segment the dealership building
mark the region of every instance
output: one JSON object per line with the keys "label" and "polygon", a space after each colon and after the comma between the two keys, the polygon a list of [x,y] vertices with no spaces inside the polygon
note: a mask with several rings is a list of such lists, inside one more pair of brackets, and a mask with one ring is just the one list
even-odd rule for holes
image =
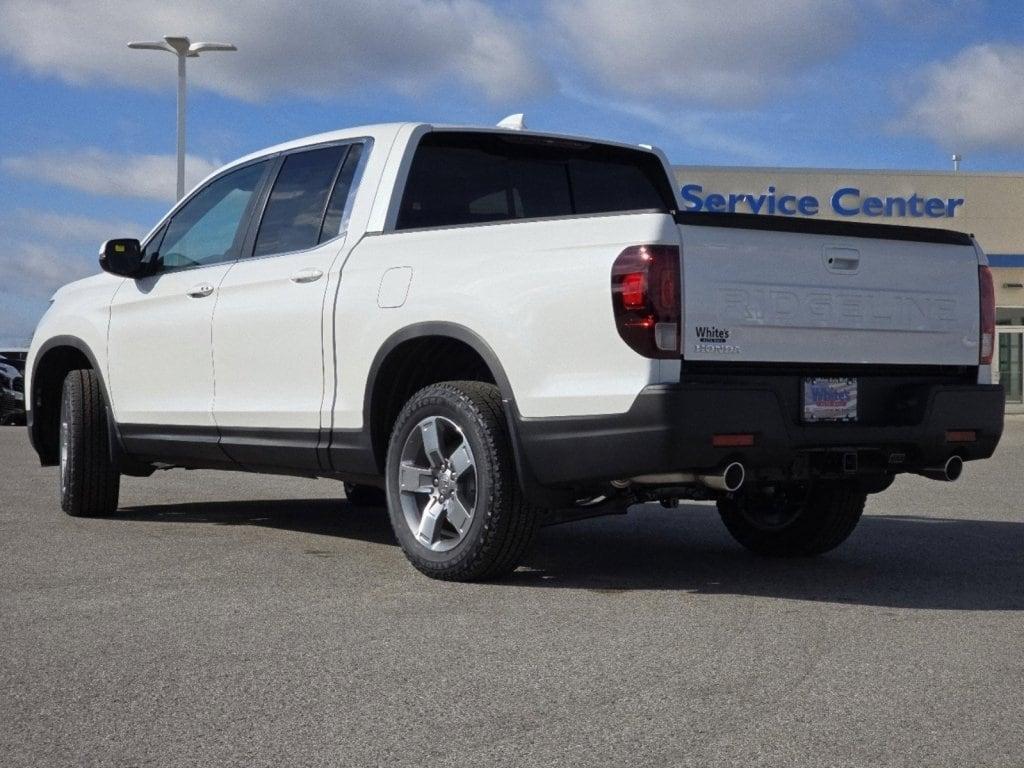
{"label": "dealership building", "polygon": [[1006,390],[1008,412],[1024,412],[1024,231],[1024,173],[988,173],[684,166],[674,166],[685,209],[745,213],[945,228],[972,233],[986,252],[995,278],[997,313],[997,342],[992,370]]}

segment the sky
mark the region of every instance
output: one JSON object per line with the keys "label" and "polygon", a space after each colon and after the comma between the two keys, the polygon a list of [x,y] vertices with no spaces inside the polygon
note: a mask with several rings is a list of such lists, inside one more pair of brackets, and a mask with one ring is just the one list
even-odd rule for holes
{"label": "sky", "polygon": [[1024,170],[1024,4],[1019,0],[538,0],[342,0],[300,3],[289,0],[175,0],[104,2],[0,0],[0,345],[27,341],[56,287],[97,271],[96,252],[103,239],[144,235],[173,202],[175,183],[175,60],[169,53],[127,50],[126,42],[170,35],[235,43],[236,53],[211,53],[189,61],[188,179],[191,184],[225,162],[274,143],[337,128],[392,120],[491,125],[510,113],[525,112],[528,128],[659,145],[675,164],[945,170],[954,151],[963,155],[965,171]]}

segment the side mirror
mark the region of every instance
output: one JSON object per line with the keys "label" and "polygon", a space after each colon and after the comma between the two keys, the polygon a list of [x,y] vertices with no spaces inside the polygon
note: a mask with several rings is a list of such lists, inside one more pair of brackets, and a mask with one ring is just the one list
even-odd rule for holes
{"label": "side mirror", "polygon": [[99,263],[103,270],[116,275],[132,278],[142,277],[148,273],[149,265],[143,262],[143,252],[140,242],[136,239],[113,239],[105,242],[102,246],[99,253]]}

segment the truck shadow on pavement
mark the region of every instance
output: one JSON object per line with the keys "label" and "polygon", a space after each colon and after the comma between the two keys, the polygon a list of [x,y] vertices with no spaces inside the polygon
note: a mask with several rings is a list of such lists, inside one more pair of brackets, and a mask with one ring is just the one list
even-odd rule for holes
{"label": "truck shadow on pavement", "polygon": [[345,538],[379,544],[397,545],[386,513],[383,509],[356,507],[344,500],[318,498],[305,500],[274,500],[180,503],[163,505],[123,507],[106,519],[113,521],[124,520],[139,522],[198,523],[224,525],[245,525],[295,531],[309,534]]}
{"label": "truck shadow on pavement", "polygon": [[[766,559],[749,554],[729,538],[712,507],[691,504],[672,511],[649,505],[634,508],[627,514],[544,528],[520,569],[494,587],[579,589],[612,595],[638,590],[662,590],[706,594],[725,594],[884,607],[959,610],[1024,610],[1024,523],[890,515],[866,515],[850,539],[837,550],[817,558],[784,560]],[[191,503],[125,508],[110,520],[261,526],[393,546],[395,542],[386,512],[328,499]]]}
{"label": "truck shadow on pavement", "polygon": [[699,594],[729,594],[885,607],[963,610],[1024,610],[1024,527],[1023,523],[891,515],[866,515],[848,541],[838,549],[817,558],[773,559],[752,555],[731,540],[712,506],[687,505],[673,512],[652,507],[634,508],[626,517],[598,519],[571,526],[549,528],[524,566],[511,577],[511,583],[541,587],[573,587],[612,593],[634,590],[681,590]]}

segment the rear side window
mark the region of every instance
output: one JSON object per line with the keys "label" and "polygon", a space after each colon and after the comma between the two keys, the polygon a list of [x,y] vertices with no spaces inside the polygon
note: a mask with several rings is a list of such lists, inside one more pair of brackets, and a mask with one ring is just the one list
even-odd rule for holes
{"label": "rear side window", "polygon": [[675,199],[661,162],[652,153],[582,142],[478,133],[436,132],[427,134],[416,149],[399,212],[396,229],[451,226],[535,218],[645,210],[672,210]]}
{"label": "rear side window", "polygon": [[328,240],[340,234],[347,223],[345,217],[348,211],[356,170],[363,153],[363,144],[354,144],[350,149],[345,159],[331,195],[321,230],[319,242]]}
{"label": "rear side window", "polygon": [[257,234],[253,255],[258,256],[296,251],[310,248],[339,234],[338,226],[350,192],[355,166],[348,163],[347,157],[354,155],[357,164],[359,145],[340,145],[295,153],[286,157],[274,183]]}

